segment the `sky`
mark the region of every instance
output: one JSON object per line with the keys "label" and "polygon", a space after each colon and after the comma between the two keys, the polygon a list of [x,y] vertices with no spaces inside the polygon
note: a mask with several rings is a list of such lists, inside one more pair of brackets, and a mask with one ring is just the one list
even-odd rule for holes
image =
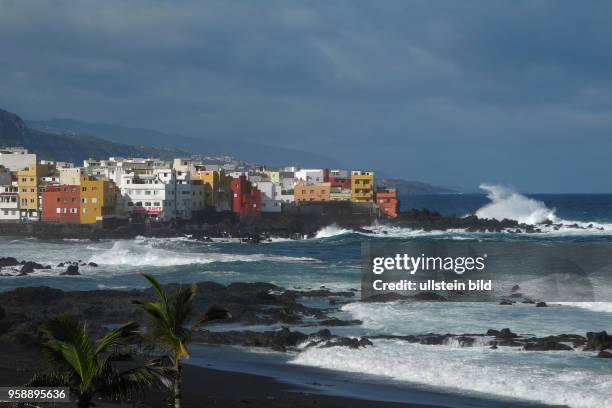
{"label": "sky", "polygon": [[612,192],[612,1],[380,1],[225,1],[109,1],[97,2],[0,0],[0,107],[28,119],[41,120],[57,117],[142,127],[203,138],[234,138],[322,153],[351,168],[375,169],[393,176],[474,191],[481,182],[506,185],[525,192]]}

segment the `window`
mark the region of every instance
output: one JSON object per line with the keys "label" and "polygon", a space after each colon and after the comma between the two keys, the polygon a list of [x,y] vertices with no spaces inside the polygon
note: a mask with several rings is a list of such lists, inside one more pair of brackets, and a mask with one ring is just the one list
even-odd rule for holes
{"label": "window", "polygon": [[151,195],[151,191],[149,190],[145,190],[145,195]]}
{"label": "window", "polygon": [[151,202],[146,202],[143,204],[147,207],[150,207],[151,206]]}
{"label": "window", "polygon": [[61,208],[56,208],[56,213],[60,214],[61,212]]}
{"label": "window", "polygon": [[154,202],[154,206],[159,207],[160,206],[160,202]]}
{"label": "window", "polygon": [[88,212],[88,208],[83,208],[82,211],[83,214],[87,214]]}
{"label": "window", "polygon": [[97,187],[96,186],[92,186],[92,191],[95,191],[93,192],[97,191]]}
{"label": "window", "polygon": [[95,197],[91,199],[91,202],[95,204],[96,202],[97,204],[97,197],[96,199]]}
{"label": "window", "polygon": [[81,198],[81,203],[87,203],[87,198]]}
{"label": "window", "polygon": [[71,208],[70,211],[71,214],[77,214],[77,208]]}

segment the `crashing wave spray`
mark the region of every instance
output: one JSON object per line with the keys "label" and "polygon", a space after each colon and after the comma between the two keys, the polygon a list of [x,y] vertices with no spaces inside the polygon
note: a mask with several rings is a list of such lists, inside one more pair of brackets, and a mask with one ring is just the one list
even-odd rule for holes
{"label": "crashing wave spray", "polygon": [[549,221],[556,223],[561,221],[555,216],[555,209],[549,209],[543,202],[529,198],[508,188],[494,185],[482,184],[479,187],[483,190],[487,191],[487,197],[492,201],[478,210],[475,215],[481,218],[485,218],[501,220],[506,219],[516,220],[520,223],[524,223],[533,225]]}

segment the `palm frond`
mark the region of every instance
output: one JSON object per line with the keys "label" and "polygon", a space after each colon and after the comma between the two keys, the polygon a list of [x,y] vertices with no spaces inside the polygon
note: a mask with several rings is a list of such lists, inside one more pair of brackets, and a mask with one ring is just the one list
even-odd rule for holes
{"label": "palm frond", "polygon": [[164,289],[161,286],[158,280],[153,276],[149,274],[143,273],[142,276],[153,286],[163,303],[167,305],[168,303],[167,296]]}
{"label": "palm frond", "polygon": [[35,373],[33,377],[23,386],[25,387],[63,387],[70,386],[70,381],[64,373],[55,371],[54,372],[44,373]]}
{"label": "palm frond", "polygon": [[196,295],[197,289],[197,285],[194,283],[179,290],[174,297],[173,307],[174,311],[173,316],[174,329],[178,330],[182,327],[187,324],[191,316],[193,309],[193,301]]}
{"label": "palm frond", "polygon": [[195,322],[192,328],[193,332],[197,330],[202,326],[210,322],[231,319],[232,317],[231,313],[226,309],[220,306],[212,305],[207,311],[202,318]]}
{"label": "palm frond", "polygon": [[120,372],[113,369],[108,371],[102,375],[100,380],[101,385],[98,389],[98,394],[103,397],[113,400],[129,400],[140,397],[149,389],[159,389],[170,386],[171,382],[171,375],[169,370],[163,367],[152,364],[147,365]]}
{"label": "palm frond", "polygon": [[141,334],[139,331],[139,322],[131,321],[116,328],[102,337],[97,342],[97,346],[95,352],[96,356],[104,352],[111,347],[125,344],[127,342],[133,341],[140,338]]}

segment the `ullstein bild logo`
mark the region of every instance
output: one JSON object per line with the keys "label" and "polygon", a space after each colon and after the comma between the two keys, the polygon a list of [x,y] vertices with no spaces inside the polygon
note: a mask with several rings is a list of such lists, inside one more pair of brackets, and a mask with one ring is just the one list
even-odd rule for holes
{"label": "ullstein bild logo", "polygon": [[419,271],[452,271],[461,276],[465,271],[483,271],[486,267],[487,253],[481,256],[475,257],[470,256],[466,257],[455,257],[427,256],[424,254],[415,257],[405,253],[387,257],[374,257],[372,260],[372,273],[378,275],[382,274],[386,271],[404,271],[412,275],[416,274]]}

